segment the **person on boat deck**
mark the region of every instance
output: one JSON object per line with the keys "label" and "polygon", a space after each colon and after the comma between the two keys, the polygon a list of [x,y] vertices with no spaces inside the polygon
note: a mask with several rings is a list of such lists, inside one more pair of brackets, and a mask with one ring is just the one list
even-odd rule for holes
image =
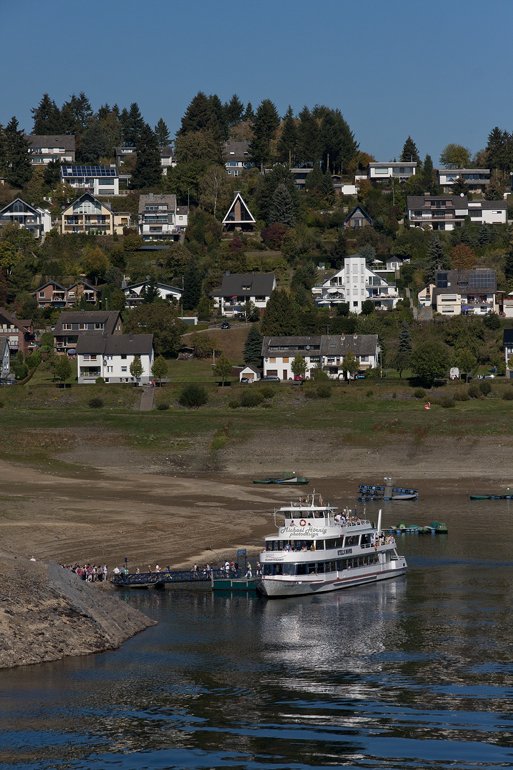
{"label": "person on boat deck", "polygon": [[252,567],[250,562],[248,562],[247,567],[246,577],[248,578],[252,578]]}
{"label": "person on boat deck", "polygon": [[315,551],[315,544],[313,541],[312,544],[310,548],[311,551]]}
{"label": "person on boat deck", "polygon": [[285,546],[285,550],[289,552],[291,551],[291,545],[289,540]]}
{"label": "person on boat deck", "polygon": [[140,574],[140,570],[137,566],[136,573],[136,574]]}

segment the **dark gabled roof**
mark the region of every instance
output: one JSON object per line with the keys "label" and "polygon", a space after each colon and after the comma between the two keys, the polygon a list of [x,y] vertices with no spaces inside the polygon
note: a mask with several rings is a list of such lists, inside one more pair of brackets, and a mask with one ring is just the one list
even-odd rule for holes
{"label": "dark gabled roof", "polygon": [[77,341],[76,350],[77,355],[91,354],[96,355],[146,355],[150,354],[153,346],[153,334],[148,334],[118,335],[100,334],[92,332],[82,334]]}
{"label": "dark gabled roof", "polygon": [[513,329],[505,329],[503,333],[503,346],[509,345],[513,345]]}
{"label": "dark gabled roof", "polygon": [[31,326],[32,322],[30,319],[19,319],[14,316],[5,309],[0,306],[0,318],[4,318],[9,324],[14,326],[25,333],[28,329],[26,327]]}
{"label": "dark gabled roof", "polygon": [[[54,335],[63,334],[62,323],[104,323],[104,328],[103,333],[110,334],[115,328],[117,322],[120,315],[119,311],[91,311],[81,310],[79,311],[66,311],[60,314],[59,318],[55,327]],[[103,334],[99,331],[95,334],[100,335]]]}
{"label": "dark gabled roof", "polygon": [[[485,200],[481,201],[473,201],[475,202],[479,202],[481,209],[486,210],[491,210],[495,209],[502,210],[507,210],[507,202],[504,200],[491,201]],[[469,210],[472,210],[473,207],[469,207]]]}
{"label": "dark gabled roof", "polygon": [[173,150],[171,146],[163,146],[165,147],[160,147],[160,156],[163,157],[173,157]]}
{"label": "dark gabled roof", "polygon": [[177,206],[177,207],[176,211],[177,215],[184,215],[188,214],[188,207],[186,206]]}
{"label": "dark gabled roof", "polygon": [[[270,296],[275,284],[275,277],[274,273],[249,273],[245,274],[232,274],[223,276],[222,286],[220,291],[220,295],[225,297],[240,296]],[[245,289],[242,287],[250,287]]]}
{"label": "dark gabled roof", "polygon": [[466,196],[455,196],[449,194],[445,195],[435,196],[430,195],[420,196],[407,196],[407,209],[421,209],[432,201],[451,201],[451,207],[460,209],[464,209],[468,208],[468,200]]}
{"label": "dark gabled roof", "polygon": [[372,225],[373,220],[372,219],[363,208],[361,205],[357,205],[346,218],[344,221],[344,223],[348,222],[354,216],[355,212],[360,211],[363,217],[369,221]]}
{"label": "dark gabled roof", "polygon": [[[314,336],[264,336],[262,346],[262,357],[272,356],[276,351],[272,350],[269,353],[269,349],[277,348],[304,349],[306,354],[306,348],[314,349],[317,354],[319,353],[322,338],[319,334]],[[293,350],[288,351],[293,353]]]}
{"label": "dark gabled roof", "polygon": [[11,209],[16,202],[19,201],[31,211],[35,214],[39,215],[40,211],[34,205],[29,204],[20,197],[17,197],[0,210],[0,215],[5,211]]}
{"label": "dark gabled roof", "polygon": [[246,140],[240,141],[227,141],[223,144],[222,153],[223,159],[225,162],[229,160],[243,161],[250,162],[249,149],[250,142]]}
{"label": "dark gabled roof", "polygon": [[378,335],[353,335],[348,334],[344,335],[322,335],[321,355],[326,356],[344,356],[350,351],[355,355],[375,355],[378,348]]}
{"label": "dark gabled roof", "polygon": [[101,293],[97,286],[93,286],[86,281],[84,280],[80,280],[68,286],[68,290],[72,289],[77,286],[81,285],[85,288]]}
{"label": "dark gabled roof", "polygon": [[50,285],[52,285],[56,287],[58,287],[58,289],[62,291],[66,291],[66,287],[60,284],[55,281],[50,280],[43,285],[38,288],[33,294],[35,294]]}
{"label": "dark gabled roof", "polygon": [[71,135],[26,135],[25,138],[27,140],[31,147],[44,147],[53,148],[62,147],[66,150],[71,151],[75,151],[75,136]]}
{"label": "dark gabled roof", "polygon": [[[433,170],[434,172],[442,175],[451,174],[456,174],[461,175],[462,173],[466,173],[470,172],[475,173],[490,173],[490,168],[457,168],[453,169],[447,168],[434,168]],[[480,181],[485,181],[484,179]]]}

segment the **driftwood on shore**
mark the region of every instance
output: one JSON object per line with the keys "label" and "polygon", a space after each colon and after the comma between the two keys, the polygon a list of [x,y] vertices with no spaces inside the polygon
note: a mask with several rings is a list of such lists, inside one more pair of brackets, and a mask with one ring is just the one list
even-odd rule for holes
{"label": "driftwood on shore", "polygon": [[36,562],[0,553],[0,668],[31,664],[60,659],[67,656],[76,656],[118,648],[124,641],[150,626],[155,625],[153,621],[115,596],[81,580],[78,576],[54,563]]}

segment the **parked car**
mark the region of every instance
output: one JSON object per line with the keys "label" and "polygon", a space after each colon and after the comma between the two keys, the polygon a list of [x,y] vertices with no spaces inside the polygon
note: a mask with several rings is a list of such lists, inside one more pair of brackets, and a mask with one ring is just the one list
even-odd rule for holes
{"label": "parked car", "polygon": [[260,381],[263,382],[280,382],[280,378],[277,376],[268,376],[266,377],[262,377]]}
{"label": "parked car", "polygon": [[253,382],[253,380],[247,377],[242,377],[240,380],[241,383],[245,384],[249,384]]}
{"label": "parked car", "polygon": [[231,328],[231,327],[230,323],[226,322],[223,322],[220,328],[223,329],[227,329]]}
{"label": "parked car", "polygon": [[493,374],[486,374],[485,376],[484,374],[484,379],[488,379],[493,378],[491,379],[495,378],[495,375]]}

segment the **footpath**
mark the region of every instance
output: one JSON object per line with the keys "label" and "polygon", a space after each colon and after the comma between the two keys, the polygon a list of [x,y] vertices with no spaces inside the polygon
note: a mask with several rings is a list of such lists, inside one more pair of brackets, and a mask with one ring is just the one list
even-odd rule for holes
{"label": "footpath", "polygon": [[139,407],[139,411],[149,411],[153,410],[154,406],[154,393],[155,389],[151,386],[143,386],[141,396]]}

